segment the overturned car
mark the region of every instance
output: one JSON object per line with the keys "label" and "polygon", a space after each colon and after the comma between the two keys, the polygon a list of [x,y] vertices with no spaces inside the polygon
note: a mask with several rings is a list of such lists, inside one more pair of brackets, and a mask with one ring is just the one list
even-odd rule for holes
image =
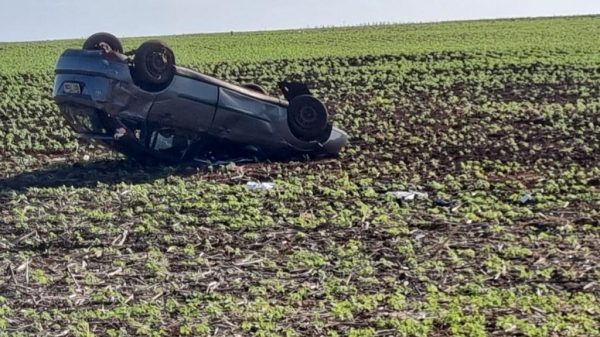
{"label": "overturned car", "polygon": [[88,38],[81,49],[67,49],[60,56],[56,64],[53,97],[61,113],[78,136],[98,142],[131,158],[144,160],[150,158],[173,163],[187,161],[213,162],[218,161],[255,161],[267,159],[289,159],[305,157],[313,158],[336,156],[344,149],[348,140],[347,134],[331,124],[325,104],[311,94],[306,84],[293,82],[278,82],[285,99],[270,96],[257,84],[237,85],[176,65],[175,56],[171,48],[159,40],[147,40],[136,50],[125,53],[121,41],[110,33],[97,33]]}

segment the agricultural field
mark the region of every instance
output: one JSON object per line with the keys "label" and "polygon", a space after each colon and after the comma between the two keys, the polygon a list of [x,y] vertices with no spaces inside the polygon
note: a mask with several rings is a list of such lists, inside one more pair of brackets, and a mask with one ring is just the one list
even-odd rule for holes
{"label": "agricultural field", "polygon": [[[507,336],[600,336],[600,166],[600,17],[574,17],[335,28],[314,30],[159,37],[173,47],[178,63],[230,81],[259,83],[275,96],[278,80],[304,80],[327,105],[335,124],[348,132],[352,143],[339,158],[312,162],[266,163],[209,167],[142,167],[104,149],[76,141],[51,100],[54,60],[66,47],[80,47],[84,39],[0,45],[0,336]],[[246,182],[274,182],[274,189],[249,190]],[[413,200],[402,200],[390,192],[421,191]],[[133,48],[147,38],[124,39],[125,48]]]}

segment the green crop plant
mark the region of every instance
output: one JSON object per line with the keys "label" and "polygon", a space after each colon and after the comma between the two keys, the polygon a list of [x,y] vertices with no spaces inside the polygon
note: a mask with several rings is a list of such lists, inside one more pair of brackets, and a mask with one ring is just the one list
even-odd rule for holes
{"label": "green crop plant", "polygon": [[[82,40],[0,44],[0,321],[0,336],[70,335],[75,336],[175,336],[477,336],[500,335],[545,336],[600,336],[600,255],[598,251],[600,215],[599,123],[600,51],[597,16],[332,28],[313,30],[194,35],[161,37],[175,50],[179,64],[237,83],[256,82],[278,97],[277,81],[303,79],[328,106],[334,124],[349,132],[351,143],[341,157],[314,162],[244,164],[242,179],[227,164],[204,171],[180,167],[141,167],[99,146],[79,142],[68,129],[51,98],[54,61],[63,48],[81,46]],[[428,196],[399,201],[386,191],[426,191]],[[253,192],[244,185],[249,181],[274,181],[274,189]],[[138,46],[144,38],[124,38],[126,49]]]}

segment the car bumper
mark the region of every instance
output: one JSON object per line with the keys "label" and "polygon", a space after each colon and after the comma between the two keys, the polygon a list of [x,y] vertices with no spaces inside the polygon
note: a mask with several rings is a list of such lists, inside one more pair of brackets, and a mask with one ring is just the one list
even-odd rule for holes
{"label": "car bumper", "polygon": [[53,99],[59,104],[67,103],[85,105],[98,109],[102,109],[109,100],[110,87],[113,80],[106,78],[87,75],[73,74],[60,74],[55,77],[53,93]]}
{"label": "car bumper", "polygon": [[339,155],[345,148],[348,144],[348,137],[347,133],[340,129],[336,127],[332,127],[331,133],[329,137],[325,142],[321,144],[322,148],[327,154],[334,155]]}

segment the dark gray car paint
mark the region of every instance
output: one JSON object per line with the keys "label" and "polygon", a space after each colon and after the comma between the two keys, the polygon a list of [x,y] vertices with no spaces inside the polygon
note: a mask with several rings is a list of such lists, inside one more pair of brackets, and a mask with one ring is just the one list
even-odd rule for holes
{"label": "dark gray car paint", "polygon": [[[279,152],[285,149],[310,152],[316,151],[337,154],[346,144],[348,135],[337,127],[333,127],[330,137],[323,143],[302,141],[293,136],[288,127],[286,117],[287,101],[260,93],[178,66],[173,81],[166,89],[156,92],[145,91],[134,84],[128,64],[103,59],[103,51],[67,49],[59,58],[55,67],[56,76],[53,95],[58,104],[80,104],[106,112],[109,117],[125,117],[136,120],[154,122],[192,133],[204,134],[242,143],[256,145],[266,152]],[[63,84],[68,81],[81,83],[82,93],[78,95],[64,93]],[[123,61],[124,56],[114,53]]]}
{"label": "dark gray car paint", "polygon": [[167,91],[161,92],[156,95],[148,116],[148,121],[165,122],[170,121],[174,127],[184,129],[191,132],[197,132],[204,133],[209,131],[213,123],[218,102],[218,87],[207,83],[200,82],[184,77],[176,76]]}

